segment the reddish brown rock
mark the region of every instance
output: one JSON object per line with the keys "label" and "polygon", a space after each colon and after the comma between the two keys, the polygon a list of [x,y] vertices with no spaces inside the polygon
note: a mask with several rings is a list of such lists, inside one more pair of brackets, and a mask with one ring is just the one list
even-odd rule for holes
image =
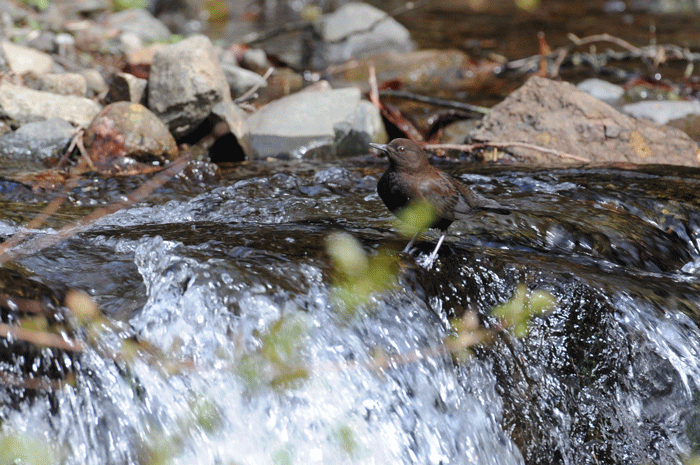
{"label": "reddish brown rock", "polygon": [[144,167],[154,167],[160,165],[166,160],[176,158],[178,151],[177,146],[173,137],[161,120],[145,107],[137,103],[121,102],[116,102],[105,107],[94,119],[85,132],[84,143],[90,159],[96,168],[106,171],[123,171],[134,172],[134,163],[139,163]]}

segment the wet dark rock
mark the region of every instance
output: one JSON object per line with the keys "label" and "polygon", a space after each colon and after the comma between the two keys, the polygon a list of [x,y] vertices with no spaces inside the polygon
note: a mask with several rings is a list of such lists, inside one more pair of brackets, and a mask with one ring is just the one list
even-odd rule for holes
{"label": "wet dark rock", "polygon": [[84,137],[85,147],[93,163],[100,169],[111,170],[132,169],[126,158],[146,164],[162,163],[166,160],[174,159],[177,155],[178,151],[175,141],[165,125],[155,115],[142,105],[136,103],[122,102],[117,102],[106,106],[95,118],[86,130]]}
{"label": "wet dark rock", "polygon": [[31,73],[36,76],[38,76],[52,72],[54,64],[53,60],[50,55],[32,48],[18,45],[3,39],[0,43],[0,51],[12,72],[21,75]]}
{"label": "wet dark rock", "polygon": [[319,90],[307,89],[272,102],[251,115],[248,119],[253,147],[258,156],[272,156],[283,154],[303,155],[310,148],[327,147],[330,155],[337,154],[339,150],[343,155],[363,153],[367,151],[367,142],[381,140],[384,133],[384,129],[376,107],[362,104],[359,88],[331,89],[323,88]]}
{"label": "wet dark rock", "polygon": [[57,118],[66,120],[76,125],[87,125],[100,110],[100,106],[92,100],[86,98],[73,96],[65,96],[48,92],[38,91],[6,82],[0,82],[0,117],[8,121],[15,126],[19,126],[28,122]]}
{"label": "wet dark rock", "polygon": [[146,89],[148,82],[146,79],[142,79],[128,73],[117,73],[112,78],[106,98],[106,101],[110,103],[120,101],[126,101],[134,103],[145,103],[146,97]]}
{"label": "wet dark rock", "polygon": [[74,133],[74,126],[64,120],[56,119],[25,124],[16,131],[0,136],[0,158],[7,160],[22,162],[21,165],[27,167],[26,162],[35,163],[37,167],[46,167],[59,159],[65,152]]}
{"label": "wet dark rock", "polygon": [[185,35],[200,32],[203,28],[202,24],[204,3],[199,0],[155,0],[149,3],[149,10],[174,33]]}
{"label": "wet dark rock", "polygon": [[50,73],[41,76],[41,90],[62,95],[71,95],[81,97],[87,97],[87,82],[85,78],[82,74],[74,73],[68,73],[54,74]]}
{"label": "wet dark rock", "polygon": [[118,30],[123,33],[132,33],[137,35],[145,43],[168,40],[171,34],[168,28],[158,19],[153,16],[149,11],[141,9],[129,9],[110,15],[106,22],[107,26]]}
{"label": "wet dark rock", "polygon": [[176,139],[186,136],[208,117],[215,103],[231,101],[230,90],[224,74],[219,64],[217,55],[209,38],[199,35],[189,38],[177,44],[168,45],[156,53],[152,65],[149,80],[148,107],[164,121]]}
{"label": "wet dark rock", "polygon": [[[14,337],[0,337],[0,365],[3,375],[3,400],[17,401],[39,390],[51,390],[55,388],[52,381],[65,380],[73,371],[73,363],[77,357],[77,352],[47,347]],[[0,321],[11,328],[26,328],[54,335],[63,334],[74,337],[69,325],[67,312],[62,305],[63,290],[55,290],[44,284],[8,268],[0,267]]]}
{"label": "wet dark rock", "polygon": [[220,102],[212,107],[211,123],[213,127],[218,128],[215,132],[216,140],[209,150],[210,160],[216,163],[241,161],[246,159],[250,159],[254,156],[254,152],[250,139],[250,135],[245,112],[236,105],[231,102]]}
{"label": "wet dark rock", "polygon": [[[698,145],[680,130],[666,126],[660,126],[645,120],[634,119],[619,112],[607,104],[565,82],[558,82],[538,77],[532,77],[521,87],[492,109],[472,136],[475,142],[525,142],[589,159],[593,162],[620,162],[676,164],[690,166],[700,166]],[[510,147],[505,150],[516,156],[548,163],[582,162],[539,152],[530,148]]]}

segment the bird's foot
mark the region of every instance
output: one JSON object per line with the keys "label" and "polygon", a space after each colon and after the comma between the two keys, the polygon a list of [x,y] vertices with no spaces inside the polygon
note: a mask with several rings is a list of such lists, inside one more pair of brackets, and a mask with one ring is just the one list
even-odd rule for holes
{"label": "bird's foot", "polygon": [[416,247],[407,247],[401,252],[407,254],[412,257],[413,257],[418,253],[421,251]]}
{"label": "bird's foot", "polygon": [[417,264],[427,270],[430,270],[434,264],[436,260],[438,254],[432,253],[428,256],[424,256],[416,260]]}

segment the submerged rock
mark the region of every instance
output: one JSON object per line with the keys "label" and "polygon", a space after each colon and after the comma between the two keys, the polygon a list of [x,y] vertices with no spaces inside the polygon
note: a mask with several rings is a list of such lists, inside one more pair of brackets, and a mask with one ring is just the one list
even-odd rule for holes
{"label": "submerged rock", "polygon": [[65,382],[74,371],[74,363],[78,356],[79,352],[44,345],[49,338],[56,338],[58,343],[65,338],[74,336],[68,324],[68,313],[62,305],[63,291],[57,291],[42,283],[7,268],[0,267],[0,319],[2,324],[0,342],[0,368],[3,374],[3,388],[0,392],[0,400],[15,402],[39,390],[52,390],[59,386],[56,382]]}

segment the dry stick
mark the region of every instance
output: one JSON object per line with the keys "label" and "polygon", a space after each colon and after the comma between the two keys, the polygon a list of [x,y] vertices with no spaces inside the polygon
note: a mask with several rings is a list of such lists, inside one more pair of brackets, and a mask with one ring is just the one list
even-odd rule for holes
{"label": "dry stick", "polygon": [[484,114],[488,114],[490,110],[488,108],[457,101],[433,97],[430,97],[406,91],[392,90],[383,90],[378,92],[380,96],[396,97],[444,107]]}
{"label": "dry stick", "polygon": [[118,201],[104,207],[100,208],[60,229],[57,233],[40,237],[22,251],[12,250],[17,241],[9,240],[0,245],[0,264],[24,255],[35,253],[79,233],[99,219],[137,202],[144,198],[184,168],[190,159],[190,154],[180,158],[167,168],[162,171],[128,195],[125,200]]}
{"label": "dry stick", "polygon": [[377,80],[375,67],[373,63],[370,63],[369,68],[369,74],[368,81],[370,89],[369,94],[369,98],[372,103],[381,111],[381,103],[379,97],[378,85]]}
{"label": "dry stick", "polygon": [[3,293],[0,296],[0,306],[6,308],[16,309],[17,311],[31,314],[46,315],[52,315],[53,311],[48,308],[39,300],[23,298]]}
{"label": "dry stick", "polygon": [[270,66],[262,77],[262,80],[258,81],[256,84],[243,94],[234,100],[236,104],[243,102],[250,98],[254,96],[255,92],[262,86],[262,83],[267,81],[273,72],[275,68]]}
{"label": "dry stick", "polygon": [[83,138],[84,132],[84,128],[79,127],[74,131],[69,145],[66,151],[57,164],[55,168],[61,168],[68,158],[70,154],[76,146],[78,140]]}
{"label": "dry stick", "polygon": [[570,33],[567,37],[572,41],[574,46],[584,45],[595,42],[611,42],[633,53],[641,53],[641,49],[624,40],[606,33],[579,38],[575,35]]}
{"label": "dry stick", "polygon": [[608,42],[613,43],[635,54],[641,54],[641,49],[622,39],[618,38],[606,33],[580,38],[570,32],[567,37],[571,40],[572,44],[557,49],[554,53],[557,57],[554,63],[551,75],[552,77],[556,77],[564,60],[574,48],[584,45],[597,42]]}
{"label": "dry stick", "polygon": [[458,150],[468,152],[472,151],[477,148],[490,147],[504,148],[505,147],[522,147],[557,156],[561,158],[567,158],[586,163],[591,163],[590,159],[560,151],[543,147],[533,144],[522,142],[483,142],[485,143],[471,144],[429,144],[424,147],[428,149],[441,149]]}
{"label": "dry stick", "polygon": [[18,326],[11,326],[4,323],[0,323],[0,337],[12,338],[28,342],[38,346],[43,346],[76,352],[80,352],[84,350],[84,346],[79,342],[72,339],[48,332],[32,330]]}

